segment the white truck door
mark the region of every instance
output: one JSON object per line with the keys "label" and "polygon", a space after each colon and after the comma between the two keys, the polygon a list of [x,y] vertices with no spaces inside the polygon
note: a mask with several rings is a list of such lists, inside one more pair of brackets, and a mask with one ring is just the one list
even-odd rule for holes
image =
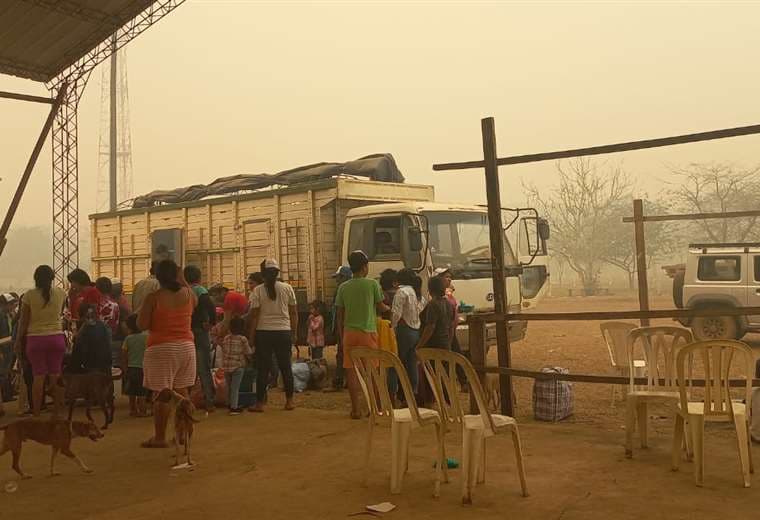
{"label": "white truck door", "polygon": [[548,263],[549,259],[547,243],[548,237],[548,225],[544,220],[533,216],[520,218],[517,239],[517,257],[519,262],[524,265],[523,272],[520,278],[523,303],[523,308],[531,308],[535,306],[545,293],[548,287]]}

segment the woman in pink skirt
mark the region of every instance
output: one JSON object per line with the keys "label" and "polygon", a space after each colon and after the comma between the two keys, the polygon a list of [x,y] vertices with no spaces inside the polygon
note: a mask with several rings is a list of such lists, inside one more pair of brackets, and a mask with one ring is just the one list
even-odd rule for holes
{"label": "woman in pink skirt", "polygon": [[39,416],[43,399],[43,392],[46,379],[53,393],[55,402],[54,415],[57,416],[63,403],[63,386],[60,380],[66,344],[61,320],[66,294],[62,289],[52,286],[54,279],[54,272],[50,266],[41,265],[34,272],[35,288],[23,294],[20,319],[15,349],[18,354],[24,353],[31,366],[33,375],[32,395],[33,401],[32,411],[35,416]]}
{"label": "woman in pink skirt", "polygon": [[161,288],[146,297],[139,312],[138,323],[140,329],[149,331],[143,364],[144,378],[143,386],[153,392],[154,398],[154,436],[141,445],[147,448],[167,447],[165,436],[169,413],[169,402],[160,402],[155,398],[161,390],[172,389],[184,396],[189,396],[189,390],[195,382],[196,374],[196,364],[194,338],[191,327],[191,317],[196,304],[196,297],[182,276],[182,272],[173,260],[163,260],[157,265],[155,274]]}

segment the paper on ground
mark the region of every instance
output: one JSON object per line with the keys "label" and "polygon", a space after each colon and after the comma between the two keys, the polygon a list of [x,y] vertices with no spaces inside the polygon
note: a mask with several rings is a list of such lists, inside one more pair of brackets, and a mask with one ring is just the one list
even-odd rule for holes
{"label": "paper on ground", "polygon": [[366,506],[366,510],[374,512],[385,513],[389,512],[395,509],[397,506],[389,502],[384,502],[378,504]]}

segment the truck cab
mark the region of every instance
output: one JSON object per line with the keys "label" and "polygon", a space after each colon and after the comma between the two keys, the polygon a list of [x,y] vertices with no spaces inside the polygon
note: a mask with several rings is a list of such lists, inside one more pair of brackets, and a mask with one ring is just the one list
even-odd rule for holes
{"label": "truck cab", "polygon": [[[405,202],[360,207],[348,212],[345,224],[342,257],[346,258],[350,251],[361,249],[368,255],[370,276],[377,278],[384,269],[412,268],[422,277],[424,288],[436,268],[444,267],[449,269],[453,277],[454,296],[466,312],[492,312],[494,308],[488,215],[486,207],[427,202]],[[538,227],[546,228],[545,223],[533,216],[519,217],[503,219],[514,224],[505,231],[505,261],[510,275],[507,279],[507,292],[509,311],[516,312],[534,306],[543,294],[548,275],[546,267],[546,231],[539,237]],[[524,338],[525,322],[510,324],[510,340],[515,341]],[[468,337],[466,327],[462,324],[456,333],[463,349],[467,351]],[[521,265],[521,261],[533,258],[535,264]],[[488,330],[489,338],[496,336],[492,325]],[[523,251],[515,250],[514,245],[525,247]]]}
{"label": "truck cab", "polygon": [[[682,266],[670,266],[674,282],[674,301],[678,307],[693,309],[709,308],[714,309],[728,309],[747,306],[760,306],[760,244],[731,243],[733,244],[691,244],[688,251],[687,262]],[[690,320],[683,320],[683,324],[690,327],[696,339],[739,339],[747,333],[760,331],[760,316],[695,317]]]}

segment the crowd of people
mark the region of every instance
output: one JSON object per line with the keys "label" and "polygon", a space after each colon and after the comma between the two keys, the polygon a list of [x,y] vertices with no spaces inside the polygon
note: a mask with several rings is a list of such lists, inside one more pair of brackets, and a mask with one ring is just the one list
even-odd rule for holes
{"label": "crowd of people", "polygon": [[[230,415],[240,415],[243,410],[237,399],[246,368],[256,365],[255,403],[248,410],[263,413],[268,402],[268,391],[281,377],[286,397],[284,410],[294,410],[293,346],[297,344],[299,325],[298,307],[294,288],[280,279],[280,268],[275,258],[262,261],[259,272],[247,276],[247,295],[219,285],[207,288],[202,285],[202,271],[196,266],[179,267],[172,259],[152,263],[149,276],[134,285],[131,306],[118,279],[99,278],[92,282],[87,272],[77,268],[68,274],[69,292],[54,286],[54,270],[42,264],[34,272],[34,288],[21,295],[0,294],[0,389],[4,398],[14,391],[3,388],[15,368],[24,395],[19,398],[20,413],[40,416],[47,394],[53,396],[53,413],[58,414],[63,404],[65,373],[97,372],[120,375],[132,416],[153,416],[153,434],[141,445],[146,448],[165,447],[170,404],[151,398],[167,387],[186,397],[197,383],[200,388],[202,405],[209,412],[214,411],[215,391],[213,354],[218,347],[221,357],[215,363],[224,373]],[[351,401],[351,418],[361,418],[360,386],[351,362],[350,349],[357,347],[381,348],[377,326],[390,327],[397,353],[419,399],[425,400],[424,378],[420,379],[415,350],[426,347],[458,350],[455,333],[458,320],[456,300],[452,295],[451,272],[439,268],[428,284],[429,299],[423,296],[422,279],[412,269],[385,270],[378,281],[369,277],[369,258],[361,251],[354,251],[336,272],[337,291],[331,309],[319,301],[311,302],[305,330],[311,359],[322,359],[328,338],[334,338],[337,348],[332,391],[340,391],[347,385]],[[391,394],[400,400],[397,374],[388,374]]]}

